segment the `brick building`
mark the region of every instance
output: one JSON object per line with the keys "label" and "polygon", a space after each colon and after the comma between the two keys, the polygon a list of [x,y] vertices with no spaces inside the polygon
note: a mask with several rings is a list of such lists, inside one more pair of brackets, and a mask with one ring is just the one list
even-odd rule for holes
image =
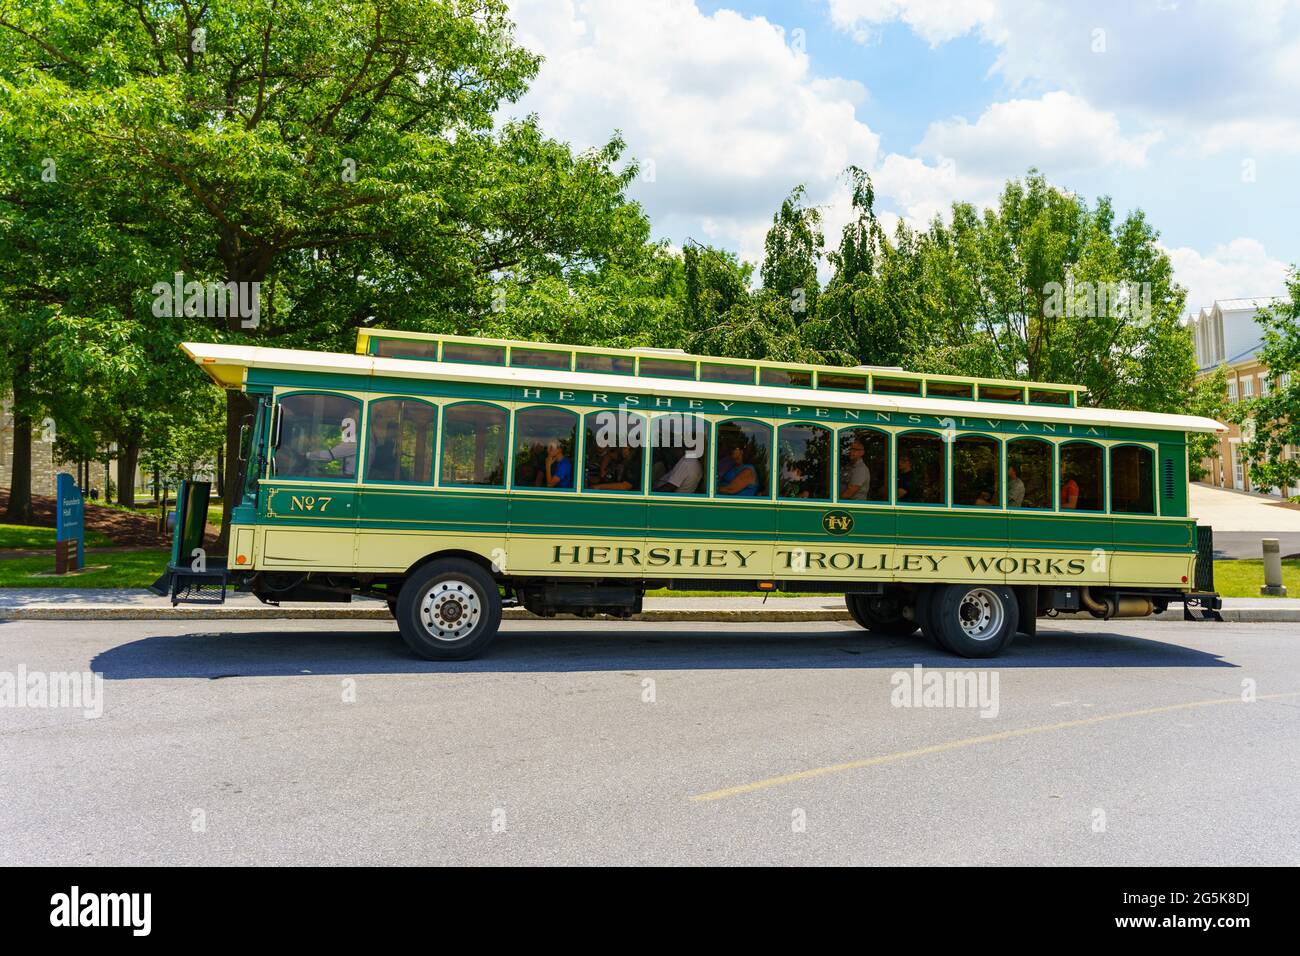
{"label": "brick building", "polygon": [[[1195,346],[1199,380],[1209,376],[1221,365],[1227,368],[1227,399],[1231,403],[1266,394],[1269,387],[1268,370],[1259,357],[1263,342],[1263,331],[1257,317],[1257,310],[1283,300],[1265,297],[1216,300],[1212,306],[1203,309],[1189,322]],[[1281,496],[1281,489],[1257,489],[1252,486],[1245,461],[1240,452],[1242,433],[1236,425],[1229,424],[1229,431],[1220,439],[1218,459],[1203,460],[1207,483],[1221,487]],[[1286,456],[1297,457],[1297,449],[1289,446]],[[1300,494],[1300,488],[1287,489],[1290,496]]]}
{"label": "brick building", "polygon": [[[57,466],[53,459],[53,442],[42,441],[42,430],[38,421],[33,428],[32,455],[32,491],[34,495],[51,496],[55,494],[55,475],[62,470],[75,475],[75,467],[71,465]],[[7,491],[11,485],[13,461],[13,420],[11,404],[8,398],[0,398],[0,489]]]}

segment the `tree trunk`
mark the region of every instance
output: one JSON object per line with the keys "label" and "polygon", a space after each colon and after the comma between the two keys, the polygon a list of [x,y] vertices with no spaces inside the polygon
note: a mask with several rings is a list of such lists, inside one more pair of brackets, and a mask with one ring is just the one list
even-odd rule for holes
{"label": "tree trunk", "polygon": [[213,548],[214,555],[226,555],[229,547],[229,530],[231,513],[242,491],[240,484],[241,464],[238,459],[240,448],[240,430],[244,417],[253,413],[253,406],[244,393],[233,389],[227,391],[227,421],[225,447],[225,474],[230,477],[224,484],[222,525],[219,536]]}
{"label": "tree trunk", "polygon": [[6,519],[8,523],[27,524],[34,520],[32,501],[32,462],[31,458],[32,420],[29,414],[18,412],[16,405],[13,423],[12,475]]}
{"label": "tree trunk", "polygon": [[138,442],[133,441],[119,446],[117,462],[117,500],[119,505],[135,508],[135,473],[140,450]]}
{"label": "tree trunk", "polygon": [[32,418],[27,377],[30,372],[30,363],[23,358],[14,370],[12,379],[13,391],[13,441],[12,474],[6,518],[9,523],[28,524],[34,520],[32,501]]}

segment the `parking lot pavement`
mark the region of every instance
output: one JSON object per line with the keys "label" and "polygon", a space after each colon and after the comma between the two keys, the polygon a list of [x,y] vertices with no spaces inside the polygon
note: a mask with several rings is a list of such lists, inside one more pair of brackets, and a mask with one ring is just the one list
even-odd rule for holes
{"label": "parking lot pavement", "polygon": [[[780,623],[508,622],[489,657],[437,665],[411,657],[390,626],[368,621],[17,621],[0,624],[0,863],[784,863],[1295,864],[1300,861],[1300,637],[1294,624],[1185,624],[1181,622],[1051,622],[992,662],[966,661],[942,655],[919,639],[878,639],[843,623]],[[60,673],[102,674],[102,689],[71,707],[15,706],[14,681],[54,691]]]}

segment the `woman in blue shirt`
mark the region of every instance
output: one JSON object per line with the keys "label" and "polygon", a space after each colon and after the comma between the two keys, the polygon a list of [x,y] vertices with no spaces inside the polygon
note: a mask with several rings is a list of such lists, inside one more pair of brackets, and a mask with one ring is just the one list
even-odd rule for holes
{"label": "woman in blue shirt", "polygon": [[720,465],[718,488],[718,494],[752,496],[757,494],[759,485],[757,472],[754,466],[744,461],[744,445],[739,443],[732,446],[727,457]]}

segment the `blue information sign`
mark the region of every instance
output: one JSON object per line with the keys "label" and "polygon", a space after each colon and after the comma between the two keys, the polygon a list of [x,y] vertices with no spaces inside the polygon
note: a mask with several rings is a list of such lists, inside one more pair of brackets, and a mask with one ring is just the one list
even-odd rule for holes
{"label": "blue information sign", "polygon": [[76,540],[77,544],[76,568],[84,567],[84,508],[82,495],[73,476],[66,473],[58,473],[57,478],[57,499],[56,542]]}

